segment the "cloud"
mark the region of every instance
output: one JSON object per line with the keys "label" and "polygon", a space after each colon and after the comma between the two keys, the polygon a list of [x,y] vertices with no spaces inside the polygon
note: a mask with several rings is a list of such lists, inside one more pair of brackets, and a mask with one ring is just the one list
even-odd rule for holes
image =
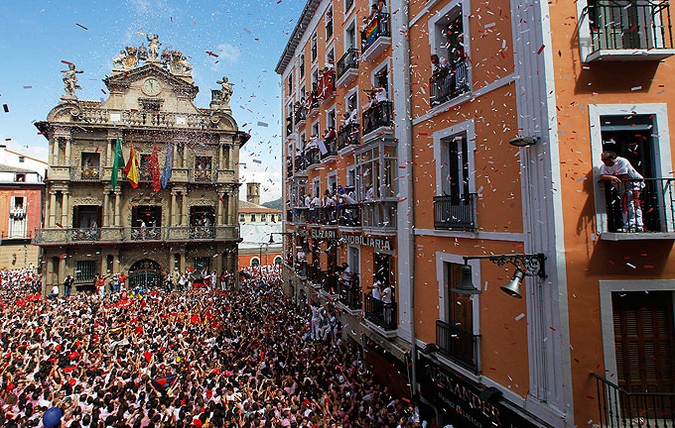
{"label": "cloud", "polygon": [[221,43],[223,44],[218,45],[218,53],[221,58],[230,62],[235,63],[238,59],[241,53],[241,51],[234,46],[230,44],[226,43]]}

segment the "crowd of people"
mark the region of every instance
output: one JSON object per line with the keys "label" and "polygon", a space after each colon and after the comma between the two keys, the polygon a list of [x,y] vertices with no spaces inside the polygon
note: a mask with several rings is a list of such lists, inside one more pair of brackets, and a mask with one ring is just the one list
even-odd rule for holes
{"label": "crowd of people", "polygon": [[0,395],[0,425],[7,427],[65,427],[69,428],[132,427],[410,427],[423,426],[413,404],[394,397],[371,376],[355,343],[342,334],[333,309],[314,305],[296,305],[284,293],[278,269],[265,267],[242,273],[238,282],[223,289],[195,286],[182,291],[159,288],[136,293],[124,288],[102,294],[78,292],[47,299],[40,295],[40,275],[26,270],[1,270],[0,275],[0,301],[3,314],[0,329],[0,344],[2,357]]}

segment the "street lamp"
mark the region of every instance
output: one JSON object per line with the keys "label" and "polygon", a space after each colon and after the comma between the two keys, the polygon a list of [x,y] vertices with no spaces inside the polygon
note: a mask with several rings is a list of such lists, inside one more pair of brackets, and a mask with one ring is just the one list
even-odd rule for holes
{"label": "street lamp", "polygon": [[472,269],[468,264],[468,260],[479,259],[488,259],[493,263],[501,267],[508,263],[516,267],[516,272],[512,279],[505,285],[499,288],[503,291],[513,297],[522,298],[520,291],[520,286],[524,276],[537,276],[543,279],[547,277],[545,269],[545,262],[546,258],[543,253],[533,254],[534,255],[520,254],[508,254],[496,255],[474,256],[463,256],[465,264],[461,268],[462,278],[457,287],[450,290],[456,293],[468,295],[480,294],[483,292],[474,286],[471,280]]}
{"label": "street lamp", "polygon": [[[259,244],[259,263],[261,266],[262,268],[262,250],[263,246],[266,247],[266,255],[268,255],[268,251],[269,243],[263,242]],[[266,260],[266,265],[268,261],[269,260]]]}

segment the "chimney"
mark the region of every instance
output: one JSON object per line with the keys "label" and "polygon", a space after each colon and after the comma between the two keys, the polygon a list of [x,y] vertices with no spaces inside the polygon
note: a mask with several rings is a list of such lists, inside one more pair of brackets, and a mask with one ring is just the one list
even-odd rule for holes
{"label": "chimney", "polygon": [[260,183],[247,183],[247,193],[246,198],[248,202],[258,205],[260,204]]}

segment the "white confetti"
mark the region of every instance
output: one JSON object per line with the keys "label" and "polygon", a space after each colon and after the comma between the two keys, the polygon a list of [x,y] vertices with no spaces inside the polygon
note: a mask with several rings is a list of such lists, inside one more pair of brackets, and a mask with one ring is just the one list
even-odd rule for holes
{"label": "white confetti", "polygon": [[525,314],[524,313],[520,313],[519,315],[514,318],[517,322],[518,321],[524,318],[525,316]]}

